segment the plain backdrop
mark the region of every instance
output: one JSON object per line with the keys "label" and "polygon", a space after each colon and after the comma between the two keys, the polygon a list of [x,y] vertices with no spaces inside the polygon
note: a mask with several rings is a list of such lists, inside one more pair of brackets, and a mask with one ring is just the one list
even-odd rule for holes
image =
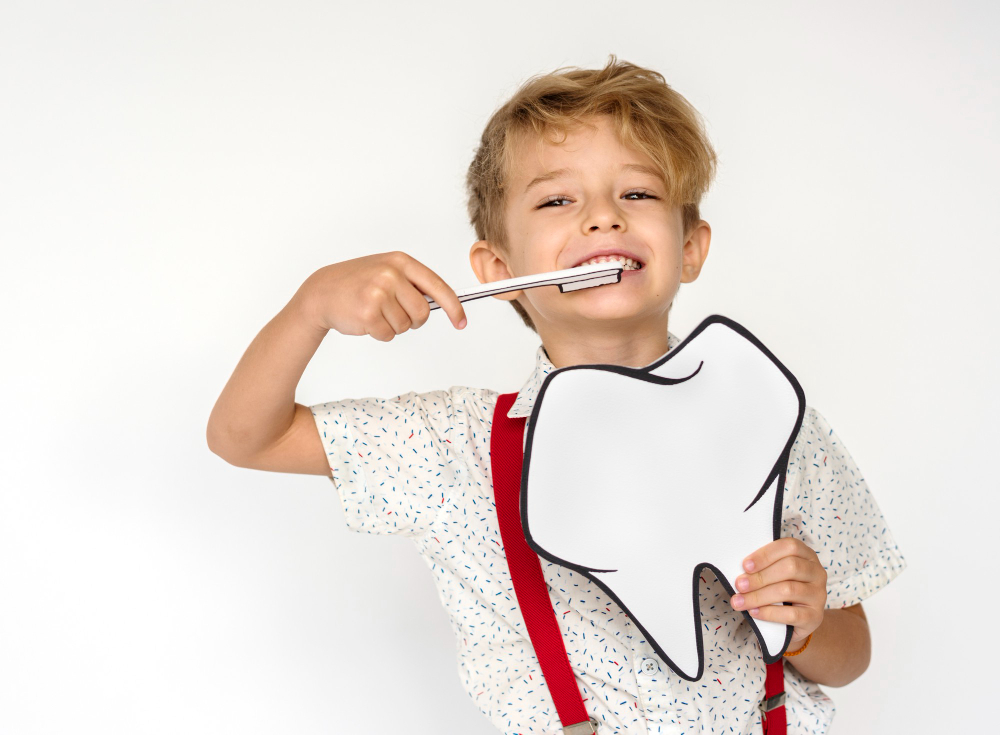
{"label": "plain backdrop", "polygon": [[[209,451],[204,435],[210,410],[247,346],[312,272],[331,263],[377,252],[404,249],[458,289],[474,285],[463,184],[466,169],[489,115],[528,77],[564,66],[602,67],[610,55],[657,70],[703,114],[720,158],[719,174],[701,209],[714,234],[702,277],[681,287],[669,328],[682,339],[710,313],[726,314],[751,330],[789,367],[856,459],[910,566],[865,605],[874,642],[870,669],[847,687],[825,689],[837,705],[835,734],[969,732],[989,727],[997,652],[993,582],[985,573],[997,534],[998,276],[998,8],[990,2],[642,3],[40,2],[5,1],[0,8],[0,318],[2,322],[0,482],[0,732],[7,734],[495,733],[460,683],[453,632],[426,567],[409,540],[351,534],[329,478],[237,469]],[[531,371],[538,340],[506,303],[489,298],[467,304],[468,328],[456,331],[442,312],[388,343],[330,332],[306,370],[295,396],[301,404],[469,385],[516,392]]]}

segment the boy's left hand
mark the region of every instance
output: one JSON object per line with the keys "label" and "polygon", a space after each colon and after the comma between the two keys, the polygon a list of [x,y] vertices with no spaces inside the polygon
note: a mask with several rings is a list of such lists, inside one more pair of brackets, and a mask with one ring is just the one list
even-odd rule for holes
{"label": "boy's left hand", "polygon": [[[801,641],[818,628],[823,619],[827,594],[826,590],[827,574],[814,551],[797,538],[782,537],[760,548],[747,557],[742,564],[748,574],[741,574],[734,582],[739,593],[730,598],[732,607],[737,610],[747,610],[752,617],[794,626],[791,642]],[[787,601],[792,606],[780,604]]]}

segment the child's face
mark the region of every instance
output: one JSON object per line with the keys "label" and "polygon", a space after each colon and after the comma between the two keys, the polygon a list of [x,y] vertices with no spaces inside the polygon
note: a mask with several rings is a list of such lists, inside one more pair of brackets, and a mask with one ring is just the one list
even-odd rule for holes
{"label": "child's face", "polygon": [[[649,156],[622,146],[605,117],[597,118],[598,129],[583,128],[569,133],[562,144],[528,142],[520,147],[512,173],[506,208],[509,256],[480,256],[481,279],[492,280],[576,267],[598,250],[616,247],[630,253],[643,264],[639,271],[624,271],[620,283],[562,293],[556,288],[536,288],[503,295],[519,299],[544,339],[550,327],[597,326],[595,320],[616,328],[651,320],[666,320],[666,314],[681,282],[694,281],[708,250],[710,228],[703,220],[684,243],[681,207],[668,205],[664,186]],[[570,170],[553,178],[532,184],[536,178],[561,169]],[[630,166],[648,167],[648,172]]]}

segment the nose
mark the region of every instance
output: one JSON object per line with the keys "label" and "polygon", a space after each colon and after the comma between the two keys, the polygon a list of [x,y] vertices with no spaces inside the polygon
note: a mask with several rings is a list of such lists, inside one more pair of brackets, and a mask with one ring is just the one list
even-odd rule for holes
{"label": "nose", "polygon": [[585,229],[590,232],[597,231],[624,231],[626,228],[624,216],[620,208],[606,198],[600,197],[593,200],[591,205],[586,212]]}

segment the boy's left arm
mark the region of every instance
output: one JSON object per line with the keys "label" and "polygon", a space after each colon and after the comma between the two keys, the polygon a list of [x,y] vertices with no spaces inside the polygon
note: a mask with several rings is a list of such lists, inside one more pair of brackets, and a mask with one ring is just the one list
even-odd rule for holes
{"label": "boy's left arm", "polygon": [[[794,626],[792,637],[787,651],[793,652],[801,647],[807,637],[812,634],[809,644],[800,654],[785,658],[805,677],[819,684],[837,687],[846,685],[864,673],[870,661],[870,635],[866,617],[860,603],[840,609],[825,609],[827,597],[827,574],[814,551],[796,537],[783,537],[763,546],[745,559],[743,565],[747,573],[739,576],[735,581],[739,593],[731,599],[732,608],[747,611],[752,617]],[[785,606],[784,600],[794,604]]]}
{"label": "boy's left arm", "polygon": [[[860,603],[880,590],[903,571],[907,565],[859,467],[825,417],[813,407],[807,406],[787,461],[779,537],[744,559],[744,572],[733,581],[737,590],[730,603],[756,618],[793,625],[793,634],[787,653],[801,648],[810,632],[814,635],[803,652],[786,658],[805,679],[831,686],[844,686],[859,677],[870,664],[870,630]],[[745,593],[739,586],[744,577],[748,583]]]}

